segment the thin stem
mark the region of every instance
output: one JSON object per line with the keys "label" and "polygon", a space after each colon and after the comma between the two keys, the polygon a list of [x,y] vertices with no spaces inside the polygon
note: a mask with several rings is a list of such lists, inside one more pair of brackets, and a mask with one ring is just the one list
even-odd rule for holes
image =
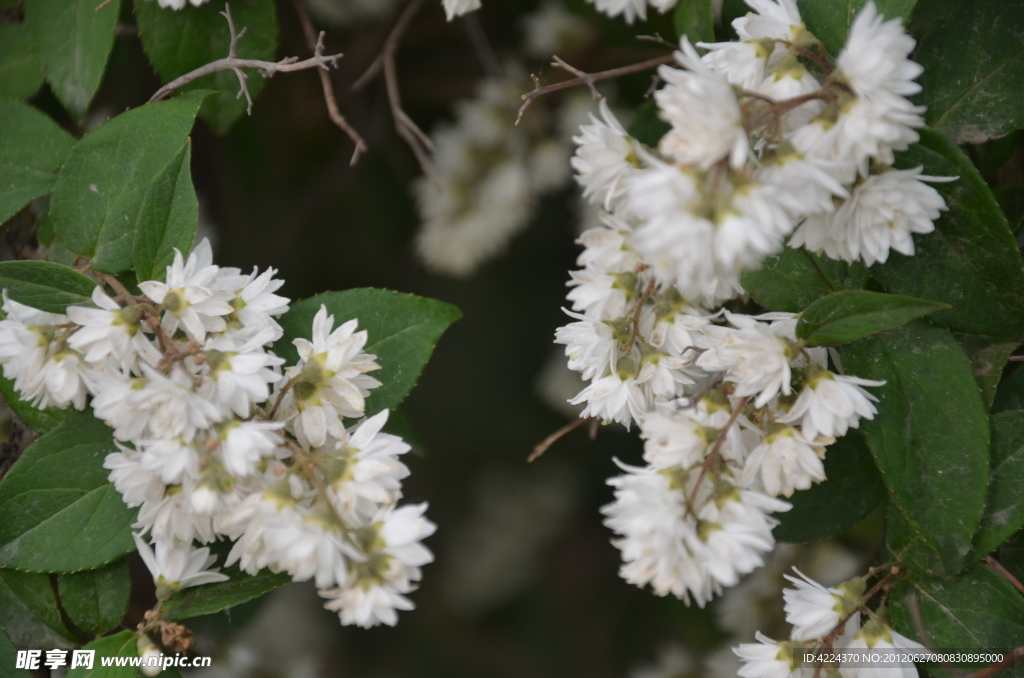
{"label": "thin stem", "polygon": [[631,333],[629,339],[620,347],[624,350],[628,350],[633,344],[639,333],[640,318],[644,306],[655,288],[656,280],[652,278],[635,307],[632,323]]}
{"label": "thin stem", "polygon": [[298,379],[298,375],[288,380],[279,393],[273,406],[267,417],[269,420],[273,420],[286,394],[294,385]]}
{"label": "thin stem", "polygon": [[134,305],[138,304],[137,300],[117,278],[111,275],[97,271],[93,271],[99,279],[114,290],[117,295],[127,304]]}
{"label": "thin stem", "polygon": [[534,90],[522,95],[524,103],[519,110],[516,121],[517,126],[527,108],[539,97],[553,92],[583,84],[591,88],[592,93],[596,91],[593,84],[599,81],[616,78],[650,69],[674,61],[674,56],[671,54],[630,65],[595,73],[585,73],[577,69],[570,67],[566,69],[568,65],[558,57],[554,57],[553,66],[565,69],[578,76],[558,83],[542,86],[539,79],[536,75],[530,74],[535,86]]}
{"label": "thin stem", "polygon": [[586,423],[598,421],[593,417],[587,418],[579,418],[572,421],[557,430],[548,436],[534,447],[527,459],[527,463],[531,463],[541,456],[549,447],[567,434]]}
{"label": "thin stem", "polygon": [[[368,152],[368,146],[365,140],[360,134],[346,119],[341,113],[338,106],[332,81],[329,73],[324,69],[317,69],[330,119],[351,139],[355,146],[349,166],[355,166],[361,154]],[[320,32],[318,37],[311,20],[301,0],[294,0],[293,5],[302,26],[304,36],[308,46],[315,56],[322,56],[324,33]]]}
{"label": "thin stem", "polygon": [[1002,566],[1001,563],[991,556],[986,556],[985,560],[985,564],[996,571],[1008,581],[1020,592],[1024,595],[1024,585],[1011,573]]}
{"label": "thin stem", "polygon": [[461,20],[479,62],[487,75],[492,78],[501,78],[504,73],[500,62],[479,20],[478,13],[472,12],[462,16]]}
{"label": "thin stem", "polygon": [[709,454],[705,458],[700,473],[688,498],[686,514],[693,515],[693,502],[698,493],[698,491],[712,464],[716,462],[720,457],[720,451],[728,432],[739,417],[745,407],[750,400],[750,396],[746,396],[739,401],[715,441]]}

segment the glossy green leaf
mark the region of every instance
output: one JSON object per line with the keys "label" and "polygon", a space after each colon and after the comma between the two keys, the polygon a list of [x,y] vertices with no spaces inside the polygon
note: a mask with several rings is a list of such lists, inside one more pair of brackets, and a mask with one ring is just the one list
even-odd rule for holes
{"label": "glossy green leaf", "polygon": [[[830,55],[836,57],[844,45],[850,28],[867,0],[801,0],[798,4],[801,15],[806,25],[825,45]],[[880,14],[888,19],[899,18],[906,22],[914,8],[915,0],[876,0],[875,3]]]}
{"label": "glossy green leaf", "polygon": [[74,640],[62,622],[51,582],[48,574],[29,573],[8,569],[0,569],[0,628],[4,629],[16,646],[23,649],[68,648],[74,646]]}
{"label": "glossy green leaf", "polygon": [[138,281],[155,280],[164,280],[167,266],[173,262],[175,248],[187,256],[195,239],[198,211],[198,204],[191,178],[190,162],[191,156],[191,143],[186,139],[186,144],[149,186],[143,200],[136,227],[133,249],[133,259]]}
{"label": "glossy green leaf", "polygon": [[651,148],[657,147],[661,137],[671,129],[671,125],[659,117],[657,103],[651,98],[641,104],[637,109],[627,131],[633,137]]}
{"label": "glossy green leaf", "polygon": [[692,45],[699,41],[706,42],[714,42],[714,14],[711,0],[680,0],[674,12],[674,23],[678,37],[687,36]]}
{"label": "glossy green leaf", "polygon": [[30,105],[12,99],[0,98],[0,120],[4,121],[4,134],[0,135],[0,222],[4,222],[32,200],[49,192],[57,179],[56,172],[65,161],[75,143],[74,139],[47,116]]}
{"label": "glossy green leaf", "polygon": [[164,619],[181,620],[215,613],[241,604],[266,594],[290,582],[292,578],[286,573],[273,573],[265,569],[254,575],[249,575],[243,572],[231,572],[231,580],[184,589],[164,604]]}
{"label": "glossy green leaf", "polygon": [[862,437],[856,433],[850,433],[826,448],[824,464],[827,480],[808,489],[795,492],[788,500],[793,506],[789,511],[774,515],[781,522],[772,530],[777,541],[796,543],[819,541],[843,534],[870,514],[885,496],[886,490],[880,474]]}
{"label": "glossy green leaf", "polygon": [[897,165],[901,167],[923,166],[925,175],[959,177],[956,181],[933,185],[944,197],[949,208],[935,223],[935,232],[914,236],[916,252],[911,258],[892,251],[886,263],[873,266],[870,273],[890,292],[950,304],[953,308],[931,314],[928,321],[957,332],[1020,340],[1024,335],[1024,262],[1005,218],[991,191],[965,154],[942,134],[926,129],[920,131],[922,141],[897,156]]}
{"label": "glossy green leaf", "polygon": [[51,407],[41,410],[36,408],[27,401],[23,400],[15,389],[13,380],[8,379],[0,374],[0,392],[3,396],[5,404],[13,410],[22,423],[37,433],[43,433],[59,425],[68,415],[69,411]]}
{"label": "glossy green leaf", "polygon": [[[1011,584],[994,571],[981,564],[976,565],[950,580],[912,575],[894,588],[890,601],[890,611],[897,631],[910,638],[920,641],[918,625],[915,621],[915,607],[933,647],[964,652],[1005,652],[1024,644],[1024,600]],[[1017,666],[998,675],[1008,677],[1024,675],[1023,667]],[[926,663],[930,675],[947,675],[940,666]],[[982,664],[961,664],[966,674],[981,668]]]}
{"label": "glossy green leaf", "polygon": [[65,611],[76,626],[95,635],[101,635],[115,629],[121,622],[127,611],[130,595],[131,581],[126,560],[123,558],[99,569],[59,575],[57,579],[60,598]]}
{"label": "glossy green leaf", "polygon": [[991,408],[1008,358],[1019,345],[1019,340],[1007,340],[991,337],[953,332],[954,338],[958,341],[970,360],[974,377],[982,395],[983,402],[987,408]]}
{"label": "glossy green leaf", "polygon": [[[230,44],[230,35],[227,22],[220,13],[224,11],[224,2],[209,2],[196,7],[188,3],[179,11],[169,11],[149,0],[135,0],[135,13],[140,39],[154,69],[165,83],[208,63],[227,56]],[[236,0],[229,5],[237,31],[247,30],[238,43],[237,53],[240,58],[274,61],[278,37],[276,11],[272,0]],[[223,94],[205,102],[201,114],[217,131],[226,131],[246,109],[247,101],[236,97],[239,87],[237,76],[232,71],[224,71],[198,79],[186,86],[184,90],[199,89],[215,90]],[[265,80],[257,71],[248,68],[248,90],[255,99]]]}
{"label": "glossy green leaf", "polygon": [[286,359],[286,365],[295,363],[299,357],[292,343],[293,338],[311,336],[313,318],[323,304],[335,318],[334,328],[353,318],[359,319],[358,329],[368,331],[368,339],[363,351],[376,356],[381,369],[369,374],[383,383],[367,397],[366,414],[371,415],[383,409],[394,409],[412,389],[444,331],[462,315],[456,307],[436,300],[381,289],[363,288],[321,294],[295,303],[280,320],[285,336],[274,345],[274,352]]}
{"label": "glossy green leaf", "polygon": [[810,345],[845,344],[893,328],[920,317],[950,306],[913,298],[860,290],[846,290],[833,293],[814,302],[801,314],[796,330],[797,336],[806,340]]}
{"label": "glossy green leaf", "polygon": [[1020,104],[1024,91],[1024,13],[1020,5],[1002,0],[973,0],[969,2],[951,3],[945,13],[933,23],[921,40],[913,58],[925,68],[918,81],[923,88],[917,100],[928,107],[924,118],[930,126],[946,134],[958,143],[981,143],[990,138],[1003,136],[1024,126],[1024,109]]}
{"label": "glossy green leaf", "polygon": [[45,77],[32,51],[31,46],[25,33],[23,24],[9,23],[0,26],[0,97],[9,97],[15,99],[24,99],[35,93],[44,82]]}
{"label": "glossy green leaf", "polygon": [[874,420],[862,420],[860,425],[890,494],[891,505],[906,519],[909,532],[904,531],[897,542],[890,538],[889,548],[899,557],[912,537],[918,537],[936,553],[938,560],[907,562],[912,567],[927,570],[929,574],[950,576],[960,571],[983,512],[988,483],[989,429],[986,413],[966,356],[950,333],[922,321],[916,321],[845,346],[842,351],[842,360],[848,375],[886,381],[885,385],[866,389],[880,400]]}
{"label": "glossy green leaf", "polygon": [[766,258],[759,269],[744,271],[741,279],[743,287],[756,302],[768,310],[796,313],[802,311],[815,301],[837,291],[862,289],[870,279],[867,271],[859,262],[851,265],[799,249],[787,247],[779,254]]}
{"label": "glossy green leaf", "polygon": [[[110,273],[119,273],[132,267],[134,260],[134,238],[139,228],[163,230],[159,242],[164,243],[163,233],[171,234],[169,241],[177,242],[178,226],[171,228],[170,224],[179,224],[186,218],[180,213],[190,202],[179,193],[191,189],[190,181],[181,182],[180,174],[188,146],[188,136],[201,102],[208,93],[199,92],[183,95],[167,101],[142,106],[115,117],[81,140],[72,153],[54,188],[50,208],[50,219],[59,241],[74,253],[92,258],[92,268]],[[157,198],[169,201],[168,206],[156,205]],[[167,217],[161,225],[161,214]],[[169,180],[174,190],[167,189]]]}
{"label": "glossy green leaf", "polygon": [[95,0],[26,0],[24,7],[24,26],[36,56],[56,96],[78,121],[84,118],[91,100],[98,89],[113,45],[120,4],[117,0],[97,13]]}
{"label": "glossy green leaf", "polygon": [[100,567],[119,558],[135,548],[130,528],[135,519],[136,510],[126,508],[120,495],[107,479],[109,471],[102,466],[106,455],[117,450],[109,427],[86,411],[73,414],[27,449],[0,482],[0,512],[5,518],[0,524],[0,565],[36,572],[72,572]]}
{"label": "glossy green leaf", "polygon": [[[85,645],[83,649],[96,651],[92,669],[80,667],[69,670],[65,678],[135,678],[138,674],[138,669],[130,666],[103,666],[102,658],[132,658],[138,656],[137,637],[132,631],[123,631],[113,635],[97,639]],[[110,663],[116,664],[116,659]]]}
{"label": "glossy green leaf", "polygon": [[18,261],[0,262],[0,288],[5,289],[11,299],[40,310],[52,313],[64,313],[68,305],[92,305],[91,295],[97,284],[92,279],[66,266],[46,261],[24,260]]}
{"label": "glossy green leaf", "polygon": [[1024,411],[1011,411],[992,415],[991,420],[991,435],[990,480],[985,511],[974,539],[975,549],[980,557],[996,549],[1024,526],[1024,494],[1021,490],[1024,485]]}
{"label": "glossy green leaf", "polygon": [[8,635],[1,627],[0,629],[0,667],[4,667],[6,676],[10,678],[31,678],[30,674],[27,669],[21,668],[14,668],[17,663],[17,649]]}

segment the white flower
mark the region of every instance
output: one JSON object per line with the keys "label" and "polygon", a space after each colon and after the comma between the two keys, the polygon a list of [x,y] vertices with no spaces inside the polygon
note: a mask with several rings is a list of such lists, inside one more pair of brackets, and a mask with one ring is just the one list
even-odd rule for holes
{"label": "white flower", "polygon": [[737,674],[742,678],[789,678],[794,672],[792,652],[784,641],[777,642],[757,631],[756,637],[757,643],[742,644],[732,650],[744,663]]}
{"label": "white flower", "polygon": [[[141,413],[151,438],[177,438],[191,439],[197,431],[210,428],[212,424],[222,420],[222,416],[215,405],[196,393],[192,378],[181,369],[172,369],[169,375],[165,376],[158,371],[145,365],[140,365],[145,376],[144,381],[133,381],[126,403],[102,403],[110,409],[122,409],[122,415],[136,412]],[[104,408],[94,402],[94,408],[101,419],[117,421],[119,417],[107,415]],[[123,430],[115,424],[115,435],[122,437],[118,432]],[[141,382],[142,388],[133,388]]]}
{"label": "white flower", "polygon": [[569,369],[580,372],[583,379],[589,380],[606,375],[614,369],[619,350],[619,342],[615,339],[612,327],[609,323],[592,319],[566,310],[567,314],[579,320],[556,330],[554,343],[566,345],[565,354],[569,359],[568,364]]}
{"label": "white flower", "polygon": [[254,473],[261,458],[272,456],[274,451],[282,441],[281,436],[276,432],[283,425],[279,422],[243,421],[231,421],[220,431],[221,455],[225,469],[231,474],[237,476],[246,476]]}
{"label": "white flower", "polygon": [[343,512],[358,511],[365,514],[374,514],[379,507],[396,501],[401,495],[401,480],[410,474],[407,467],[397,458],[411,449],[400,437],[381,432],[389,417],[389,410],[383,410],[356,426],[347,440],[339,441],[332,450],[329,445],[319,450],[319,454],[330,459],[321,465],[325,475]]}
{"label": "white flower", "polygon": [[624,466],[625,474],[608,479],[608,484],[615,488],[615,501],[601,508],[606,517],[605,524],[621,536],[612,543],[621,550],[624,563],[619,574],[628,582],[641,587],[650,584],[657,595],[664,596],[670,593],[687,602],[693,597],[698,606],[703,607],[719,589],[708,575],[705,561],[700,557],[695,518],[686,511],[686,498],[673,476],[653,470]]}
{"label": "white flower", "polygon": [[231,293],[234,297],[229,302],[234,311],[227,318],[246,327],[271,327],[274,331],[268,341],[276,341],[283,333],[274,318],[288,312],[290,299],[274,294],[285,282],[272,277],[278,272],[274,268],[269,268],[260,275],[255,268],[249,276],[218,276],[214,283],[218,289]]}
{"label": "white flower", "polygon": [[739,104],[731,84],[704,64],[685,36],[680,41],[682,52],[676,52],[677,61],[690,70],[684,71],[662,65],[658,75],[668,84],[654,94],[661,115],[673,128],[663,136],[658,147],[661,153],[685,164],[707,169],[726,157],[734,168],[742,167],[750,152],[747,134],[743,127]]}
{"label": "white flower", "polygon": [[55,326],[64,324],[69,320],[63,315],[44,312],[9,299],[6,288],[3,293],[3,310],[6,316],[0,323],[0,361],[3,365],[4,376],[15,381],[15,388],[20,391],[26,389],[28,384],[35,381],[50,351],[56,332]]}
{"label": "white flower", "polygon": [[190,543],[175,543],[170,540],[156,540],[155,550],[136,532],[134,538],[139,553],[152,575],[157,588],[157,596],[159,600],[168,600],[173,593],[188,587],[229,580],[228,576],[211,567],[216,561],[216,557],[211,555],[207,547],[193,549]]}
{"label": "white flower", "polygon": [[629,429],[633,421],[638,420],[648,407],[647,399],[637,383],[638,376],[630,358],[620,358],[615,371],[594,381],[569,402],[574,405],[586,402],[588,406],[580,413],[581,418],[596,417],[604,421],[616,421]]}
{"label": "white flower", "polygon": [[114,442],[120,451],[108,454],[104,460],[103,466],[111,471],[108,478],[113,484],[127,506],[133,508],[140,505],[145,501],[158,501],[164,495],[164,484],[159,474],[154,473],[143,466],[143,454],[138,451],[123,447],[120,443]]}
{"label": "white flower", "polygon": [[[700,528],[699,533],[703,546],[701,556],[705,561],[709,576],[723,586],[733,586],[739,582],[740,575],[747,574],[763,564],[763,555],[771,551],[776,543],[771,530],[779,522],[769,516],[768,512],[784,512],[792,508],[790,504],[753,491],[734,489],[730,494],[707,502],[698,513]],[[715,488],[716,495],[721,492]]]}
{"label": "white flower", "polygon": [[[884,655],[887,650],[899,649],[904,650],[924,650],[923,645],[900,634],[887,624],[876,618],[872,618],[858,631],[854,637],[843,649],[854,652],[871,649]],[[917,666],[912,662],[899,659],[900,653],[891,653],[896,655],[896,661],[879,662],[870,664],[863,662],[853,666],[839,666],[843,678],[918,678]]]}
{"label": "white flower", "polygon": [[159,541],[166,539],[190,544],[196,537],[205,544],[213,541],[215,537],[209,516],[199,515],[193,512],[191,502],[191,493],[196,481],[185,474],[182,484],[161,488],[161,495],[155,500],[147,498],[140,508],[137,522],[132,525],[144,532],[149,531],[153,540]]}
{"label": "white flower", "polygon": [[137,446],[143,453],[141,463],[141,467],[160,476],[165,484],[180,484],[186,474],[193,478],[197,478],[199,474],[199,458],[198,453],[194,445],[179,438],[169,438],[138,442]]}
{"label": "white flower", "polygon": [[792,638],[798,641],[807,641],[826,636],[838,625],[844,614],[844,591],[837,588],[826,588],[793,567],[799,578],[784,575],[787,580],[796,585],[796,589],[786,588],[783,592],[787,622],[793,625]]}
{"label": "white flower", "polygon": [[686,410],[673,411],[663,407],[656,411],[645,414],[640,420],[641,437],[645,439],[644,450],[644,458],[653,468],[661,470],[676,467],[687,469],[703,460],[709,446],[708,432],[704,424]]}
{"label": "white flower", "polygon": [[208,342],[202,354],[214,387],[206,396],[211,400],[219,404],[226,415],[233,414],[244,419],[251,415],[253,406],[267,400],[270,392],[268,384],[277,382],[281,377],[270,368],[283,364],[283,360],[263,351],[261,345],[253,346],[251,341],[239,347],[228,337],[219,337]]}
{"label": "white flower", "polygon": [[326,306],[322,306],[314,318],[311,341],[300,338],[293,340],[301,359],[299,365],[289,369],[286,375],[294,383],[284,397],[279,413],[281,420],[296,415],[289,423],[302,445],[323,446],[328,432],[338,439],[343,439],[346,433],[339,417],[357,417],[362,415],[369,390],[378,386],[380,382],[364,373],[380,368],[374,361],[376,356],[361,352],[367,340],[367,331],[356,332],[357,319],[350,320],[332,331],[335,317],[327,314]]}
{"label": "white flower", "polygon": [[801,432],[789,426],[778,426],[765,436],[763,440],[751,453],[745,463],[741,480],[742,485],[749,487],[759,475],[767,493],[771,496],[791,496],[795,490],[807,489],[813,484],[826,480],[822,459],[825,453],[823,447],[805,439]]}
{"label": "white flower", "polygon": [[882,386],[886,382],[870,380],[846,375],[838,375],[826,370],[817,371],[809,370],[807,382],[789,411],[778,415],[776,420],[786,423],[800,422],[801,429],[805,438],[812,440],[820,435],[837,438],[845,435],[849,428],[857,428],[861,418],[871,420],[877,411],[871,401],[878,401],[875,397],[864,390],[862,386]]}
{"label": "white flower", "polygon": [[632,24],[638,18],[643,21],[646,21],[647,0],[587,0],[594,4],[597,10],[611,17],[622,15],[627,24]]}
{"label": "white flower", "polygon": [[611,274],[585,269],[570,272],[570,281],[566,284],[572,288],[566,298],[573,302],[572,307],[574,311],[582,311],[589,317],[600,320],[616,320],[625,314],[628,301],[634,296],[637,278],[633,273]]}
{"label": "white flower", "polygon": [[443,0],[443,4],[448,21],[452,21],[456,17],[481,8],[481,0]]}
{"label": "white flower", "polygon": [[151,300],[163,306],[165,311],[161,326],[171,336],[180,325],[192,340],[202,344],[207,332],[222,332],[226,327],[224,316],[232,312],[228,294],[209,289],[218,272],[218,267],[212,264],[212,251],[208,241],[204,239],[193,251],[185,262],[180,252],[176,248],[173,264],[167,267],[166,282],[152,281],[139,282],[139,287]]}
{"label": "white flower", "polygon": [[640,262],[639,255],[628,245],[628,237],[631,230],[621,219],[607,214],[601,214],[602,227],[585,230],[576,242],[586,247],[576,260],[579,266],[608,273],[623,273],[635,271]]}
{"label": "white flower", "polygon": [[576,174],[576,180],[583,188],[583,197],[609,211],[621,204],[628,188],[626,180],[638,167],[637,150],[638,144],[625,130],[608,107],[607,99],[601,99],[599,105],[602,121],[590,114],[590,124],[580,125],[580,135],[572,137],[578,148],[570,163]]}
{"label": "white flower", "polygon": [[805,28],[795,0],[744,0],[756,13],[750,13],[733,21],[732,25],[742,41],[768,39],[793,42]]}
{"label": "white flower", "polygon": [[103,291],[101,287],[96,287],[92,294],[92,301],[98,308],[79,306],[68,306],[67,313],[69,320],[80,326],[68,339],[68,346],[83,355],[84,360],[89,363],[102,364],[111,356],[124,373],[137,372],[137,353],[141,353],[148,362],[155,364],[162,357],[140,330],[140,312],[133,308],[123,308]]}
{"label": "white flower", "polygon": [[696,45],[709,51],[701,59],[710,69],[726,78],[731,84],[756,92],[764,80],[767,60],[772,53],[758,40],[740,42],[729,41],[718,43],[706,43],[700,42]]}
{"label": "white flower", "polygon": [[755,405],[759,408],[780,393],[787,395],[791,392],[791,370],[792,350],[786,342],[775,335],[768,326],[750,317],[726,312],[727,317],[738,329],[729,332],[719,346],[702,354],[696,364],[709,370],[722,369],[727,371],[726,378],[736,384],[735,396],[756,396]]}
{"label": "white flower", "polygon": [[596,34],[595,29],[588,20],[581,16],[570,12],[562,3],[551,0],[547,0],[536,10],[525,16],[522,20],[524,39],[524,51],[527,55],[542,59],[548,59],[554,54],[565,54],[573,52],[591,43]]}
{"label": "white flower", "polygon": [[[933,222],[946,207],[944,200],[936,190],[921,181],[941,179],[921,176],[921,167],[908,170],[893,170],[871,176],[854,186],[851,196],[832,214],[801,226],[805,234],[800,237],[794,236],[794,246],[805,242],[809,249],[825,250],[831,257],[854,261],[861,258],[869,267],[877,262],[886,262],[890,248],[907,256],[914,255],[913,233],[924,234],[934,231]],[[828,239],[839,244],[831,248],[838,251],[840,257],[829,251]]]}
{"label": "white flower", "polygon": [[28,400],[35,407],[44,409],[52,405],[61,409],[72,405],[79,410],[83,409],[91,380],[90,374],[80,355],[70,348],[65,348],[48,357],[34,378],[20,388],[23,399]]}
{"label": "white flower", "polygon": [[[853,181],[856,168],[850,163],[845,164],[835,161],[827,161],[803,155],[795,151],[773,156],[765,159],[754,173],[755,178],[763,184],[772,188],[780,204],[787,210],[794,221],[798,221],[811,214],[832,212],[835,208],[833,198],[849,198],[849,191],[836,176],[841,176],[846,181]],[[799,246],[796,240],[802,229],[798,228],[794,238],[793,246]]]}

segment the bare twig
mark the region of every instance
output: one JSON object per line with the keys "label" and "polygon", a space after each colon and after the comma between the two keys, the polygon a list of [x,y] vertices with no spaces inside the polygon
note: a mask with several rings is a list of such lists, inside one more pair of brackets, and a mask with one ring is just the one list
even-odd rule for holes
{"label": "bare twig", "polygon": [[[368,151],[368,146],[365,140],[360,134],[346,119],[341,113],[338,106],[330,74],[324,69],[317,69],[320,79],[329,116],[332,121],[351,139],[355,147],[349,165],[354,166],[358,161],[360,155]],[[307,12],[301,0],[294,0],[293,4],[297,15],[300,21],[307,44],[314,56],[322,54],[324,33],[320,33],[318,37]]]}
{"label": "bare twig", "polygon": [[743,398],[738,402],[726,423],[722,428],[709,453],[705,458],[696,481],[687,501],[686,514],[690,516],[693,512],[693,502],[697,495],[699,489],[710,468],[720,457],[720,450],[731,428],[739,417],[742,411],[750,400],[749,396]]}
{"label": "bare twig", "polygon": [[[549,447],[570,432],[589,422],[596,423],[597,419],[592,417],[590,418],[579,418],[575,419],[548,436],[535,446],[533,450],[527,459],[527,463],[531,463],[541,456]],[[591,439],[594,439],[592,434]]]}
{"label": "bare twig", "polygon": [[318,53],[313,57],[302,62],[296,57],[289,57],[277,62],[270,62],[261,60],[241,59],[237,57],[237,43],[246,32],[246,28],[236,32],[229,5],[225,3],[225,11],[221,13],[228,22],[231,39],[228,57],[211,62],[164,85],[149,99],[150,103],[162,100],[174,91],[199,78],[221,71],[232,70],[238,77],[240,88],[237,98],[245,97],[247,101],[247,111],[250,115],[253,101],[246,85],[247,76],[241,69],[246,68],[258,69],[264,77],[270,77],[279,72],[292,72],[315,68],[326,69],[335,64],[342,54],[326,56]]}
{"label": "bare twig", "polygon": [[112,0],[103,0],[103,2],[96,7],[94,11],[98,12],[102,10],[108,6],[114,1]]}
{"label": "bare twig", "polygon": [[396,131],[412,150],[423,171],[435,186],[440,185],[428,154],[434,151],[432,141],[405,112],[402,105],[397,73],[396,58],[401,41],[411,22],[423,4],[424,0],[411,0],[399,17],[384,43],[381,52],[368,69],[353,85],[354,90],[360,89],[379,73],[383,72],[389,104]]}
{"label": "bare twig", "polygon": [[1024,661],[1024,646],[1020,646],[1012,650],[1009,655],[999,662],[996,662],[970,675],[970,678],[989,678],[1014,665],[1018,662]]}
{"label": "bare twig", "polygon": [[1024,595],[1024,584],[1019,580],[996,560],[990,556],[985,557],[985,564],[996,571],[1010,583],[1020,592]]}
{"label": "bare twig", "polygon": [[534,90],[522,95],[524,102],[517,115],[516,124],[518,124],[526,110],[534,100],[546,94],[584,84],[588,86],[596,98],[600,96],[593,83],[603,80],[616,78],[650,69],[673,61],[674,56],[670,54],[630,65],[595,73],[586,73],[570,66],[557,56],[553,58],[552,66],[558,67],[577,75],[577,77],[557,83],[542,86],[539,79],[536,75],[530,74],[535,86]]}

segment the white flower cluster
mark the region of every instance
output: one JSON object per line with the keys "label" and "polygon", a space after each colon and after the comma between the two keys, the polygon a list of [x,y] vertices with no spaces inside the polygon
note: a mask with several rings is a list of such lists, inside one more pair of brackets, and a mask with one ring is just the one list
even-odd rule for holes
{"label": "white flower cluster", "polygon": [[562,139],[550,133],[556,125],[540,106],[515,126],[516,112],[522,102],[520,97],[525,81],[517,64],[508,63],[509,76],[483,81],[476,98],[462,102],[456,108],[457,124],[444,126],[433,132],[435,183],[426,177],[419,178],[413,187],[422,223],[416,242],[418,254],[428,268],[436,272],[462,277],[470,275],[485,261],[500,253],[512,238],[528,224],[535,206],[543,194],[562,187],[570,180],[569,163],[571,148],[568,138]]}
{"label": "white flower cluster", "polygon": [[[659,12],[665,13],[675,7],[679,0],[587,0],[593,4],[597,10],[611,17],[622,16],[627,23],[631,24],[638,18],[642,21],[646,21],[648,4]],[[715,14],[721,14],[721,0],[717,0],[712,3],[717,6]]]}
{"label": "white flower cluster", "polygon": [[[854,578],[836,587],[827,588],[793,568],[798,577],[785,576],[796,587],[784,590],[786,621],[792,625],[790,640],[777,642],[758,632],[756,643],[741,644],[732,651],[744,662],[738,673],[741,678],[794,678],[815,674],[814,664],[803,662],[804,654],[844,654],[854,657],[864,656],[863,650],[871,649],[882,654],[891,649],[913,650],[924,649],[923,645],[894,631],[884,605],[872,611],[866,607],[865,579]],[[918,678],[918,673],[914,662],[887,661],[872,664],[864,660],[851,663],[825,664],[826,672],[830,673],[837,669],[843,678]],[[861,610],[867,612],[868,620],[861,626]]]}
{"label": "white flower cluster", "polygon": [[198,7],[209,1],[207,0],[182,0],[157,0],[160,7],[163,8],[169,8],[176,11],[184,9],[189,2],[193,7]]}
{"label": "white flower cluster", "polygon": [[832,68],[823,58],[809,67],[801,60],[816,55],[820,43],[805,29],[793,0],[748,0],[756,12],[733,22],[742,41],[701,45],[709,51],[701,57],[684,37],[677,59],[686,71],[664,66],[659,74],[666,85],[654,94],[661,117],[672,125],[654,151],[629,136],[605,105],[575,139],[579,148],[572,162],[585,197],[606,210],[602,226],[584,232],[579,241],[585,248],[569,281],[572,322],[556,332],[556,344],[564,344],[569,366],[590,383],[570,402],[586,405],[580,416],[640,426],[646,464],[611,479],[616,501],[603,508],[624,557],[623,578],[704,605],[713,595],[762,564],[762,556],[774,547],[772,514],[789,508],[778,498],[823,481],[825,447],[875,414],[874,397],[861,387],[882,384],[830,371],[826,349],[806,347],[795,335],[797,317],[786,312],[753,316],[710,310],[741,294],[740,273],[781,249],[785,239],[845,260],[884,261],[890,248],[912,254],[911,233],[929,232],[945,203],[939,194],[921,181],[920,170],[892,170],[893,152],[916,142],[921,110],[904,98],[920,89],[912,82],[922,69],[905,58],[914,45],[896,20],[885,23],[869,1],[851,27],[848,43]]}
{"label": "white flower cluster", "polygon": [[368,338],[353,319],[337,327],[323,306],[313,320],[312,340],[295,339],[300,360],[282,372],[283,360],[266,349],[284,333],[274,318],[288,310],[289,300],[275,294],[284,282],[273,278],[274,270],[249,274],[213,265],[211,248],[205,240],[185,259],[177,252],[164,281],[141,281],[142,299],[114,283],[116,299],[97,286],[91,296],[95,307],[69,306],[66,315],[44,313],[3,296],[6,319],[0,321],[0,363],[17,390],[37,407],[84,408],[90,395],[93,413],[113,429],[120,451],[106,456],[110,478],[128,506],[139,506],[136,541],[163,601],[183,587],[228,579],[214,569],[209,550],[192,546],[225,537],[236,542],[225,564],[237,563],[251,575],[265,567],[290,573],[297,582],[312,578],[346,625],[395,624],[398,610],[413,608],[407,597],[432,554],[419,542],[435,530],[423,516],[425,505],[398,507],[402,479],[410,473],[398,457],[410,449],[400,438],[381,432],[389,414],[385,410],[346,430],[342,419],[364,417],[365,397],[381,383],[366,374],[380,367],[362,350]]}

